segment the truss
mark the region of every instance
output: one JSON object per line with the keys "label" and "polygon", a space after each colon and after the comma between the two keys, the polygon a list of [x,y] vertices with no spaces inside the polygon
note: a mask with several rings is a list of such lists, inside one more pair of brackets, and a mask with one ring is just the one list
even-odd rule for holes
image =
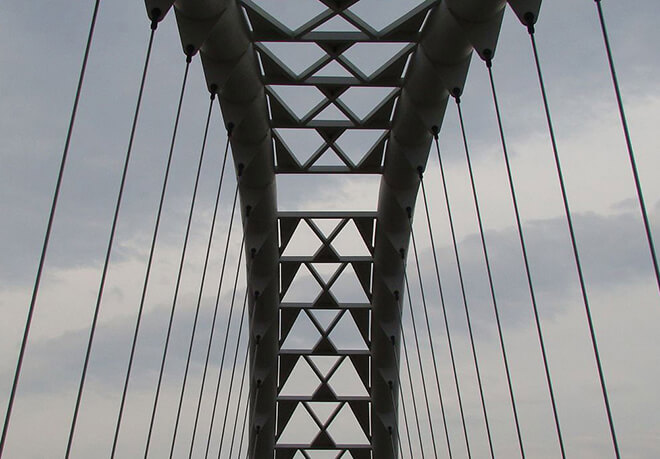
{"label": "truss", "polygon": [[[397,375],[400,303],[410,231],[409,208],[413,210],[419,185],[419,172],[425,168],[434,127],[440,127],[448,97],[462,91],[473,49],[482,56],[495,48],[505,4],[502,0],[420,1],[383,25],[369,19],[364,0],[309,0],[293,21],[277,12],[279,2],[250,0],[188,0],[174,5],[183,47],[200,52],[209,89],[216,90],[225,121],[233,124],[231,140],[235,167],[242,170],[239,184],[248,263],[254,366],[251,370],[251,457],[302,458],[315,456],[315,451],[335,452],[335,458],[396,458],[391,432],[397,433]],[[276,174],[382,174],[378,208],[376,213],[280,213],[276,201]],[[296,231],[305,227],[317,237],[320,245],[314,253],[292,256],[286,254]],[[288,302],[291,285],[300,277],[316,285],[319,294],[312,298]],[[365,246],[366,254],[340,253],[335,246],[338,237],[349,228],[354,229],[354,239]],[[349,276],[364,298],[361,302],[341,299],[332,286]],[[540,1],[509,1],[517,14],[538,10]],[[148,11],[159,8],[162,14],[172,7],[172,0],[146,0]],[[311,341],[296,340],[296,327],[307,327],[317,338]],[[310,427],[297,432],[288,428],[292,419]],[[347,424],[353,432],[346,438]]]}

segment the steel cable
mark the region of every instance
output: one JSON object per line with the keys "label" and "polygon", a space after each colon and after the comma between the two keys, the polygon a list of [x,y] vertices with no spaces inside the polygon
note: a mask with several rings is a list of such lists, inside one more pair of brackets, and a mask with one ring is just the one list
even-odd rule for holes
{"label": "steel cable", "polygon": [[[545,374],[551,401],[554,419],[559,439],[562,457],[565,458],[565,454],[562,435],[560,429],[559,419],[554,391],[551,378],[543,334],[531,274],[527,252],[517,200],[511,167],[509,159],[508,151],[505,139],[503,126],[494,80],[492,68],[492,61],[489,57],[485,62],[488,71],[492,96],[495,108],[499,132],[505,163],[509,187],[512,200],[516,223],[523,259],[528,287],[532,304],[536,327],[540,345]],[[486,50],[485,55],[493,54]]]}
{"label": "steel cable", "polygon": [[429,426],[434,455],[437,459],[437,452],[435,436],[429,401],[428,396],[428,392],[426,386],[426,382],[419,343],[419,341],[414,313],[412,305],[412,300],[407,273],[404,270],[404,275],[405,285],[408,301],[412,327],[415,344],[415,348],[417,352],[418,361],[420,368],[420,373],[425,404],[427,415],[429,422]]}
{"label": "steel cable", "polygon": [[33,317],[37,299],[50,238],[67,160],[76,117],[87,67],[88,60],[95,30],[101,0],[95,0],[92,16],[75,95],[59,169],[43,242],[34,284],[22,339],[9,397],[0,440],[0,457],[2,457],[5,445],[14,403],[19,381]]}
{"label": "steel cable", "polygon": [[482,410],[484,418],[488,441],[491,458],[494,458],[494,452],[492,439],[485,401],[483,387],[476,350],[470,314],[468,306],[467,298],[460,259],[458,249],[453,219],[443,165],[437,136],[434,138],[439,164],[440,173],[443,186],[445,201],[448,213],[448,218],[454,253],[464,309],[467,323],[472,355],[475,368]]}
{"label": "steel cable", "polygon": [[600,383],[607,415],[610,432],[616,456],[620,457],[619,448],[602,367],[593,323],[590,308],[577,242],[562,169],[553,125],[542,71],[535,37],[534,22],[534,16],[525,15],[529,34],[543,103],[554,160],[559,182],[570,238],[584,306],[588,323],[592,345],[595,356]]}
{"label": "steel cable", "polygon": [[[437,283],[439,290],[441,307],[447,340],[455,386],[456,387],[459,410],[467,455],[469,459],[471,458],[471,451],[465,418],[461,392],[451,336],[444,298],[444,296],[440,274],[437,252],[434,238],[427,197],[423,180],[421,181],[427,226],[429,233],[434,264]],[[439,386],[439,378],[437,372],[437,364],[434,359],[434,365],[437,382]],[[430,345],[434,356],[433,345],[431,335],[429,335]]]}
{"label": "steel cable", "polygon": [[228,415],[231,404],[231,398],[237,361],[240,347],[240,340],[243,329],[245,316],[247,310],[248,290],[246,286],[246,291],[244,297],[241,318],[237,335],[237,341],[234,354],[232,366],[232,371],[230,376],[230,380],[224,412],[218,457],[219,459],[222,452],[224,441],[224,437]]}
{"label": "steel cable", "polygon": [[[138,97],[132,125],[128,147],[124,162],[121,180],[112,222],[110,234],[105,256],[101,279],[86,349],[84,362],[78,389],[76,401],[68,437],[65,458],[68,458],[71,452],[79,412],[82,400],[85,382],[99,315],[111,255],[120,211],[133,144],[135,136],[140,109],[154,40],[155,32],[157,28],[157,20],[153,19],[151,25],[151,29]],[[156,19],[159,15],[154,13]]]}
{"label": "steel cable", "polygon": [[[199,314],[201,306],[201,295],[202,289],[200,289],[200,294],[195,308],[195,312],[186,362],[181,390],[177,409],[177,413],[175,423],[170,449],[170,459],[173,457],[176,440],[187,381],[197,327],[199,318]],[[203,153],[206,142],[212,110],[215,98],[214,91],[211,95],[211,99],[208,111],[202,151],[198,168],[189,216],[186,236],[187,238],[192,219],[199,180],[199,176],[201,171]],[[226,160],[229,142],[228,136],[224,159]],[[208,259],[208,252],[205,261],[204,271],[206,270]]]}
{"label": "steel cable", "polygon": [[[401,335],[401,347],[403,348],[405,357],[407,374],[411,389],[411,396],[413,404],[413,409],[415,421],[417,429],[418,438],[420,445],[420,451],[423,459],[424,455],[424,443],[421,436],[421,429],[420,425],[416,398],[413,383],[412,373],[410,367],[410,361],[406,344],[405,333],[402,316],[403,314],[403,300],[397,290],[395,293],[395,297],[400,308],[398,316],[399,320]],[[390,337],[392,343],[396,366],[400,369],[400,360],[396,350],[395,336]],[[402,261],[405,270],[404,256],[403,249],[401,252]],[[397,372],[400,390],[402,389],[401,379]]]}
{"label": "steel cable", "polygon": [[[437,367],[437,363],[434,350],[426,297],[424,289],[422,275],[414,229],[412,222],[412,208],[407,208],[409,224],[410,224],[411,238],[416,268],[418,276],[425,321],[427,333],[429,337],[429,341],[432,359],[438,392],[444,431],[447,443],[448,452],[450,459],[453,458],[444,405]],[[408,290],[408,295],[410,302],[412,316],[412,302],[410,299],[410,290]],[[406,284],[408,287],[408,282],[407,275],[405,275]],[[420,183],[422,183],[422,174],[420,171]]]}
{"label": "steel cable", "polygon": [[[660,292],[660,269],[656,252],[649,219],[644,198],[630,134],[615,66],[605,20],[601,3],[601,0],[594,0],[597,6],[597,10],[607,56],[610,71],[616,97],[618,109],[628,153],[643,221],[657,285]],[[610,418],[610,428],[618,457],[618,447],[616,440],[613,423]],[[611,419],[611,414],[608,406],[608,414]]]}
{"label": "steel cable", "polygon": [[479,201],[476,186],[465,128],[460,101],[460,91],[456,89],[454,92],[454,98],[457,108],[461,133],[462,137],[470,181],[473,202],[475,207],[477,220],[479,229],[480,240],[486,268],[489,287],[496,323],[500,348],[502,353],[509,395],[511,401],[518,442],[521,455],[524,459],[525,455],[517,407],[515,399],[507,352],[504,339],[498,304],[495,292],[493,277],[485,238],[485,234]]}
{"label": "steel cable", "polygon": [[[161,387],[166,359],[168,351],[174,317],[185,259],[189,237],[190,227],[190,217],[189,219],[186,231],[177,277],[174,295],[170,315],[164,349],[160,367],[158,382],[150,420],[149,429],[144,454],[145,459],[148,457],[149,450]],[[192,58],[189,53],[186,57],[186,64],[183,82],[180,94],[176,118],[170,148],[164,183],[161,193],[160,207],[163,205],[163,201],[165,196],[167,181],[169,174],[181,112],[189,70]],[[152,244],[152,252],[156,237],[160,215],[160,208],[159,208],[157,223]],[[151,258],[144,284],[145,292],[148,282],[148,277],[151,264]]]}
{"label": "steel cable", "polygon": [[[240,407],[245,385],[245,381],[247,373],[248,364],[249,356],[249,341],[246,347],[246,351],[244,357],[243,367],[240,386],[239,390],[239,394],[233,426],[231,438],[231,443],[229,453],[229,458],[233,457],[233,453],[238,422],[240,414]],[[246,403],[246,410],[248,408]],[[249,397],[249,391],[248,394]]]}
{"label": "steel cable", "polygon": [[[198,306],[201,303],[206,277],[217,216],[226,164],[230,145],[231,132],[233,125],[228,122],[228,136],[223,159],[218,188],[215,201],[214,210],[207,246],[203,271],[197,301]],[[217,319],[218,307],[219,303],[216,302],[211,323],[209,334],[209,339],[207,347],[201,385],[197,403],[192,435],[189,451],[189,459],[192,458],[204,391],[215,327]],[[237,183],[233,201],[227,238],[220,277],[220,289],[224,276],[226,263],[232,226],[235,212],[238,194],[238,185]]]}
{"label": "steel cable", "polygon": [[[210,424],[207,439],[205,451],[205,459],[208,458],[212,434],[215,418],[219,393],[224,366],[224,361],[226,354],[226,348],[229,337],[236,295],[239,276],[245,241],[245,233],[244,233],[241,241],[239,257],[233,286],[231,303],[230,304],[230,310],[227,325],[222,355],[214,398]],[[216,304],[219,304],[221,290],[219,287],[216,299]],[[237,185],[235,199],[238,195],[238,183]]]}
{"label": "steel cable", "polygon": [[[403,410],[407,441],[409,448],[411,458],[414,457],[410,435],[407,412],[403,395],[402,391],[400,389],[399,394],[401,399],[401,403]],[[394,395],[394,386],[392,381],[388,381],[388,384],[392,400],[393,406],[397,406],[396,399]],[[401,442],[401,437],[400,432],[401,430],[400,425],[397,421],[397,425],[399,433],[397,437],[398,439],[399,447],[402,449]],[[397,378],[399,381],[399,387],[402,389],[400,379],[397,368]],[[403,450],[400,451],[403,458]]]}

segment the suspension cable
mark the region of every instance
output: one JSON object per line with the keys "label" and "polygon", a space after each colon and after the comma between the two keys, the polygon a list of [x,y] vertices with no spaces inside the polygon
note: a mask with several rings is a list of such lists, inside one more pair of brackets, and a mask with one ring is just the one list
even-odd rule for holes
{"label": "suspension cable", "polygon": [[[261,388],[261,380],[257,378],[254,396],[248,401],[248,405],[251,409],[250,418],[250,422],[254,419],[256,411],[256,401],[259,396]],[[250,374],[254,374],[254,369],[256,366],[256,355],[260,342],[260,337],[258,334],[255,338],[255,346],[252,367]],[[253,307],[252,323],[254,320],[254,312],[256,305],[256,299],[259,295],[255,291],[255,304]],[[256,429],[257,435],[255,435],[255,443],[252,449],[256,449],[256,446],[259,429],[257,425]],[[244,421],[243,434],[245,431],[245,425],[248,415],[248,410],[246,409]],[[241,443],[239,449],[239,453],[237,457],[239,457],[242,450],[243,442],[243,435],[241,438]],[[249,444],[251,440],[248,437],[248,444],[246,447],[246,453],[248,453],[250,449]],[[250,404],[250,400],[254,400],[254,403]],[[249,329],[253,329],[251,325]]]}
{"label": "suspension cable", "polygon": [[435,443],[436,443],[432,417],[428,398],[428,394],[426,386],[426,382],[419,343],[415,317],[412,305],[412,300],[408,278],[406,270],[404,274],[405,285],[408,301],[412,327],[415,344],[415,348],[417,352],[418,361],[420,368],[420,372],[424,398],[429,424],[434,455],[437,459],[437,451]]}
{"label": "suspension cable", "polygon": [[54,220],[70,146],[85,75],[98,15],[100,0],[96,0],[94,6],[89,30],[72,109],[57,178],[44,238],[26,321],[11,389],[0,439],[0,457],[2,457],[9,427],[10,421],[23,363],[39,289]]}
{"label": "suspension cable", "polygon": [[[403,396],[402,387],[398,367],[396,373],[400,388],[399,395],[401,399],[402,409],[403,407],[404,422],[406,430],[406,436],[411,458],[414,457],[411,440],[407,412],[405,404],[405,400]],[[393,381],[389,380],[388,384],[392,400],[393,406],[397,406],[396,400],[394,394],[394,386]],[[399,431],[398,440],[399,446],[402,450],[401,441],[401,433],[400,423],[397,422],[397,426]],[[403,451],[401,451],[401,455],[403,458]]]}
{"label": "suspension cable", "polygon": [[[431,335],[431,331],[427,305],[422,276],[418,252],[412,219],[412,209],[408,206],[407,211],[410,228],[413,251],[419,283],[427,333],[429,337],[431,354],[440,404],[441,412],[449,457],[452,458],[452,451],[442,393],[437,368],[437,363]],[[412,318],[412,304],[408,282],[407,274],[404,274],[408,291],[408,296],[410,304]],[[422,175],[420,171],[420,184]]]}
{"label": "suspension cable", "polygon": [[[159,372],[159,376],[155,395],[144,453],[144,459],[148,457],[159,398],[167,355],[169,348],[169,344],[177,301],[189,238],[192,213],[192,207],[186,230],[179,266],[168,326],[166,338]],[[167,178],[169,174],[171,160],[174,148],[177,131],[190,64],[192,60],[192,53],[188,52],[186,58],[186,66],[183,83],[180,95],[175,124],[171,142],[165,181],[161,194],[161,207],[165,195]],[[148,282],[149,271],[147,271],[147,277],[145,277],[145,290]],[[158,222],[154,234],[154,243],[158,226]],[[158,217],[160,219],[160,210]]]}
{"label": "suspension cable", "polygon": [[251,454],[247,457],[252,459],[255,458],[257,445],[258,445],[258,439],[260,432],[260,426],[256,425],[258,426],[255,426],[255,433],[254,442],[252,446]]}
{"label": "suspension cable", "polygon": [[596,360],[600,383],[607,414],[609,427],[616,456],[620,457],[619,449],[611,410],[603,372],[593,323],[586,288],[573,222],[569,204],[552,120],[535,37],[534,18],[533,13],[527,13],[524,18],[530,38],[543,104],[557,173],[560,186],[563,204],[568,226],[574,258],[589,328],[592,345]]}
{"label": "suspension cable", "polygon": [[[248,324],[248,336],[247,347],[245,356],[246,362],[254,339],[254,348],[249,371],[253,376],[256,366],[257,350],[261,340],[261,335],[257,334],[253,337],[252,332],[254,329],[255,315],[257,303],[259,296],[259,291],[255,291],[253,303],[248,315],[249,319]],[[228,394],[223,423],[220,446],[218,453],[218,459],[220,459],[222,452],[224,436],[227,414],[229,410],[231,390],[233,386],[234,373],[240,340],[240,328],[237,337],[234,361]],[[243,308],[243,315],[247,309],[247,305],[249,286],[252,272],[250,269],[252,261],[248,266],[246,291]],[[234,426],[232,437],[232,445],[231,443],[229,458],[232,457],[235,430],[236,426]],[[251,260],[253,260],[257,252],[255,248],[250,249]],[[257,379],[257,390],[255,394],[255,400],[258,395],[258,391],[261,385],[261,380]],[[256,411],[256,403],[252,405]],[[236,417],[238,419],[238,404]],[[243,383],[241,383],[241,393],[242,391]],[[248,217],[250,207],[248,205]],[[254,411],[251,418],[254,419]],[[217,402],[217,392],[216,394],[216,404]],[[241,397],[239,394],[239,403]],[[247,406],[246,408],[246,417],[247,415]]]}
{"label": "suspension cable", "polygon": [[[624,135],[640,208],[643,219],[647,240],[652,261],[658,289],[660,290],[660,271],[649,219],[635,157],[631,137],[629,130],[621,93],[606,25],[602,7],[601,0],[594,0],[596,4],[610,71],[617,101],[618,109]],[[613,425],[610,419],[610,428],[614,443],[616,444],[615,434]],[[618,456],[618,446],[614,445],[616,450]]]}
{"label": "suspension cable", "polygon": [[[248,341],[244,358],[243,367],[240,386],[239,391],[239,395],[236,410],[233,426],[231,438],[231,443],[229,453],[229,458],[233,457],[233,453],[238,422],[239,419],[241,402],[243,395],[245,385],[245,381],[247,373],[249,356],[249,338]],[[252,361],[250,366],[252,368]],[[248,407],[246,404],[246,411]],[[248,398],[249,396],[249,390],[248,392]]]}
{"label": "suspension cable", "polygon": [[[392,456],[395,457],[397,453],[396,439],[395,441],[392,425],[388,426],[388,432],[390,437],[392,449]],[[403,452],[401,449],[401,454],[403,457]],[[400,443],[399,446],[400,448]]]}
{"label": "suspension cable", "polygon": [[154,11],[155,16],[151,24],[151,30],[138,98],[130,136],[129,144],[126,155],[117,199],[102,271],[101,279],[86,348],[85,356],[78,389],[75,406],[68,437],[65,458],[69,458],[71,451],[79,412],[89,363],[99,315],[111,255],[118,221],[132,148],[145,84],[148,67],[150,60],[157,23],[157,19],[159,12]]}
{"label": "suspension cable", "polygon": [[[199,317],[201,301],[198,301],[196,305],[193,326],[191,333],[190,340],[184,373],[177,410],[176,420],[171,442],[170,451],[170,459],[172,459],[174,451],[185,391],[189,370]],[[201,155],[197,175],[188,222],[188,228],[189,230],[192,219],[194,206],[202,163],[202,157]],[[211,95],[211,97],[206,124],[203,146],[205,146],[208,132],[209,124],[215,97],[214,91]],[[229,140],[229,135],[228,137],[226,151],[228,150]],[[208,261],[208,254],[205,263],[205,268]],[[201,290],[198,300],[201,300]],[[202,156],[203,154],[204,148],[202,148]],[[225,161],[227,154],[225,153]]]}
{"label": "suspension cable", "polygon": [[[241,317],[237,334],[237,338],[230,377],[229,388],[227,392],[227,397],[224,409],[223,419],[218,456],[219,459],[222,452],[224,441],[224,436],[226,428],[226,423],[231,402],[231,398],[237,361],[240,347],[240,341],[243,329],[245,316],[246,316],[248,295],[249,290],[246,286]],[[237,410],[238,408],[238,401],[237,403]]]}
{"label": "suspension cable", "polygon": [[[421,430],[418,413],[417,404],[413,383],[412,373],[410,367],[410,361],[407,348],[403,320],[403,300],[400,296],[398,291],[395,291],[395,296],[398,305],[400,302],[400,310],[398,315],[401,333],[401,347],[403,347],[406,364],[406,368],[411,389],[411,395],[415,420],[422,459],[424,456],[424,443],[421,436]],[[392,343],[395,362],[398,368],[400,368],[400,360],[396,350],[395,336],[390,337]],[[404,251],[401,250],[402,263],[404,260]],[[401,380],[399,375],[399,386],[402,388]]]}
{"label": "suspension cable", "polygon": [[250,400],[251,388],[248,391],[248,398],[246,407],[243,418],[241,430],[241,434],[238,453],[236,457],[240,458],[243,450],[244,440],[247,422],[248,415],[251,405]]}
{"label": "suspension cable", "polygon": [[[469,459],[471,459],[471,452],[464,412],[461,392],[451,336],[441,280],[437,254],[431,220],[427,197],[423,180],[420,181],[423,193],[423,197],[427,224],[431,245],[437,282],[439,288],[441,308],[443,316],[453,374],[459,408],[467,455]],[[437,364],[434,360],[434,366],[436,374],[436,379],[439,387],[439,379],[437,375]],[[434,354],[431,334],[429,334],[429,339],[432,352]],[[419,168],[417,172],[424,173]]]}
{"label": "suspension cable", "polygon": [[485,401],[483,387],[476,350],[470,314],[469,311],[462,270],[458,249],[453,219],[442,160],[437,135],[434,139],[439,163],[439,167],[446,205],[448,213],[448,218],[454,253],[464,309],[467,323],[471,347],[472,355],[475,367],[479,391],[481,405],[484,418],[488,441],[491,458],[495,459],[492,439]]}
{"label": "suspension cable", "polygon": [[[160,203],[147,267],[147,271],[144,282],[132,342],[128,364],[122,392],[120,407],[115,427],[111,455],[111,459],[115,457],[118,441],[125,405],[130,378],[132,370],[139,332],[141,325],[150,271],[151,270],[156,238],[160,221],[164,195],[163,193]],[[216,94],[212,93],[211,98],[211,103],[207,116],[203,140],[191,204],[188,225],[188,231],[194,207],[204,154],[211,117],[213,100]]]}
{"label": "suspension cable", "polygon": [[[209,335],[209,339],[206,352],[202,381],[199,393],[191,442],[189,450],[189,458],[192,457],[197,430],[206,378],[208,371],[211,350],[219,306],[219,295],[215,305]],[[228,135],[223,162],[220,181],[216,198],[214,214],[211,229],[207,246],[207,251],[202,279],[198,296],[197,303],[201,303],[209,256],[212,243],[216,217],[220,198],[220,194],[230,142],[231,132],[233,126],[230,122],[228,125]],[[221,270],[218,291],[218,296],[222,288],[234,219],[238,196],[238,181],[235,189],[228,231],[225,246]],[[227,339],[225,337],[225,343],[223,347],[223,363]],[[229,325],[228,323],[227,335],[229,331]],[[240,174],[243,169],[239,169]],[[222,373],[222,365],[220,370]]]}
{"label": "suspension cable", "polygon": [[[223,372],[227,346],[235,302],[238,282],[245,241],[245,233],[244,231],[241,243],[239,256],[232,292],[232,297],[230,305],[230,309],[224,342],[222,355],[214,398],[214,401],[205,451],[205,459],[208,459],[212,434],[217,406],[217,404]],[[216,299],[216,308],[220,300],[220,294],[221,290],[219,287]],[[238,183],[237,186],[236,197],[238,192]]]}
{"label": "suspension cable", "polygon": [[[502,354],[509,394],[510,397],[521,457],[525,457],[524,449],[517,407],[515,399],[507,352],[504,339],[498,304],[495,292],[493,277],[485,238],[485,234],[478,196],[475,181],[464,122],[462,114],[460,94],[460,89],[455,88],[453,94],[456,105],[469,175],[473,201],[475,207],[481,244],[486,268],[489,287],[496,323],[500,347]],[[434,132],[437,131],[437,127],[435,127]]]}
{"label": "suspension cable", "polygon": [[509,186],[515,215],[517,230],[521,247],[527,282],[533,309],[534,317],[541,350],[545,374],[551,401],[556,430],[561,451],[562,458],[565,458],[565,453],[563,439],[561,432],[558,413],[545,345],[531,274],[527,252],[517,200],[505,137],[501,115],[494,80],[492,68],[492,52],[486,49],[484,53],[487,57],[486,64],[488,71],[493,101],[495,109],[499,132],[506,168]]}

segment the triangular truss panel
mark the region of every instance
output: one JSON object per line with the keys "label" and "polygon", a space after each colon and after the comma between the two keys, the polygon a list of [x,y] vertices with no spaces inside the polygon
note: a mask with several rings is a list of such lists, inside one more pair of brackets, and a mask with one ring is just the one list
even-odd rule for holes
{"label": "triangular truss panel", "polygon": [[[360,5],[365,0],[335,1],[314,0],[292,1],[242,0],[242,4],[261,65],[261,76],[268,89],[269,104],[271,108],[271,126],[275,129],[315,129],[325,142],[301,159],[278,143],[275,152],[278,173],[377,173],[381,171],[385,144],[384,140],[359,153],[338,145],[337,140],[346,130],[372,129],[386,132],[391,126],[392,111],[403,84],[408,62],[416,47],[421,22],[437,1],[403,0],[384,7]],[[373,13],[374,7],[381,11],[376,19]]]}
{"label": "triangular truss panel", "polygon": [[[370,249],[375,215],[367,213],[341,213],[311,214],[290,212],[280,214],[280,224],[294,231],[301,227],[310,227],[321,243],[320,249],[314,244],[306,244],[309,251],[306,255],[286,256],[282,246],[280,259],[281,269],[287,279],[282,285],[280,313],[280,332],[278,410],[278,429],[276,439],[277,457],[295,457],[296,453],[308,457],[339,457],[343,454],[371,457],[370,388],[370,358],[371,274],[373,264]],[[312,300],[304,302],[288,302],[289,290],[299,275],[310,277],[310,273],[321,293]],[[365,249],[361,253],[355,246],[343,247],[340,252],[334,245],[348,230]],[[363,238],[358,227],[362,228]]]}
{"label": "triangular truss panel", "polygon": [[[443,2],[439,0],[234,0],[227,2],[147,0],[147,8],[175,12],[183,47],[199,53],[209,90],[215,91],[226,123],[232,123],[231,144],[235,170],[240,172],[239,187],[247,263],[251,345],[249,444],[249,458],[306,459],[391,459],[397,456],[390,432],[397,432],[397,407],[391,392],[396,386],[398,327],[392,319],[398,314],[405,269],[401,255],[407,252],[410,236],[406,208],[414,208],[419,185],[418,168],[426,165],[434,127],[440,127],[449,95],[462,91],[473,50],[483,57],[494,53],[505,3],[482,0]],[[280,174],[381,174],[378,210],[371,212],[278,212],[275,179]]]}

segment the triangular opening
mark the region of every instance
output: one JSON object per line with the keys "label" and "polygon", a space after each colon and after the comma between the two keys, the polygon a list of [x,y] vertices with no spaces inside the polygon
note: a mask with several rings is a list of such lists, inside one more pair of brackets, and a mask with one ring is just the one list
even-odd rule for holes
{"label": "triangular opening", "polygon": [[328,421],[339,405],[339,402],[306,402],[307,406],[324,426]]}
{"label": "triangular opening", "polygon": [[333,329],[329,336],[332,343],[338,351],[351,351],[356,350],[361,351],[368,350],[368,347],[351,314],[346,313],[341,318]]}
{"label": "triangular opening", "polygon": [[336,356],[309,356],[309,358],[318,371],[322,374],[324,378],[327,377],[330,372],[340,358]]}
{"label": "triangular opening", "polygon": [[340,312],[339,310],[317,309],[312,309],[308,311],[321,326],[325,332],[336,318]]}
{"label": "triangular opening", "polygon": [[369,303],[369,299],[360,283],[356,273],[352,265],[348,265],[339,276],[330,289],[332,294],[339,303]]}
{"label": "triangular opening", "polygon": [[327,284],[341,266],[341,263],[312,263],[312,266],[315,272],[320,276],[323,281]]}
{"label": "triangular opening", "polygon": [[323,102],[325,96],[316,88],[312,86],[273,85],[267,87],[279,100],[289,108],[297,118],[302,119],[306,118],[313,109]]}
{"label": "triangular opening", "polygon": [[344,113],[334,104],[331,104],[322,111],[314,117],[314,121],[348,121],[348,119]]}
{"label": "triangular opening", "polygon": [[381,31],[401,18],[423,3],[428,0],[399,0],[387,3],[387,8],[383,8],[383,4],[382,0],[361,0],[349,8],[350,12],[356,15],[372,28],[377,31]]}
{"label": "triangular opening", "polygon": [[299,449],[295,454],[292,459],[308,459]]}
{"label": "triangular opening", "polygon": [[378,43],[360,42],[352,46],[341,55],[367,77],[375,76],[378,72],[404,53],[410,45],[409,43]]}
{"label": "triangular opening", "polygon": [[355,165],[359,164],[360,162],[380,140],[381,141],[385,134],[385,130],[355,129],[348,129],[334,142],[352,162]]}
{"label": "triangular opening", "polygon": [[341,409],[330,425],[328,426],[327,431],[335,442],[336,444],[357,445],[362,445],[369,444],[369,441],[358,421],[349,404],[345,404]]}
{"label": "triangular opening", "polygon": [[309,445],[319,433],[320,429],[308,411],[304,407],[301,403],[296,408],[292,416],[283,431],[278,440],[278,444],[304,444]]}
{"label": "triangular opening", "polygon": [[289,303],[312,303],[319,295],[322,289],[317,280],[312,275],[308,268],[302,264],[298,270],[292,282],[282,300],[282,302]]}
{"label": "triangular opening", "polygon": [[341,222],[341,219],[313,219],[312,221],[327,239]]}
{"label": "triangular opening", "polygon": [[301,165],[304,165],[325,143],[324,139],[313,129],[289,128],[274,129],[275,134],[288,148]]}
{"label": "triangular opening", "polygon": [[284,384],[280,392],[279,396],[291,396],[310,397],[314,394],[321,384],[321,382],[307,362],[302,358],[300,358]]}
{"label": "triangular opening", "polygon": [[[320,47],[313,43],[309,42],[260,42],[259,46],[268,54],[296,76],[299,76],[306,72],[312,67],[316,66],[327,54]],[[270,2],[275,4],[278,2]]]}
{"label": "triangular opening", "polygon": [[369,256],[370,254],[369,250],[353,221],[351,220],[344,226],[339,234],[332,241],[331,245],[340,256]]}
{"label": "triangular opening", "polygon": [[355,115],[362,120],[365,120],[372,112],[392,96],[396,89],[384,87],[351,87],[340,96],[339,100]]}
{"label": "triangular opening", "polygon": [[301,312],[281,347],[282,350],[299,350],[310,351],[317,345],[321,337],[321,335],[309,317]]}
{"label": "triangular opening", "polygon": [[305,222],[301,221],[282,255],[285,256],[309,256],[315,253],[323,245],[319,238]]}
{"label": "triangular opening", "polygon": [[355,77],[349,71],[335,60],[333,60],[330,62],[313,75],[315,77]]}
{"label": "triangular opening", "polygon": [[320,25],[314,29],[314,32],[359,32],[360,30],[352,24],[347,21],[339,15],[336,15],[331,18]]}
{"label": "triangular opening", "polygon": [[279,0],[275,2],[271,0],[251,0],[243,3],[253,4],[257,6],[274,19],[283,25],[291,31],[294,31],[327,10],[327,7],[315,0]]}
{"label": "triangular opening", "polygon": [[349,358],[345,358],[337,370],[330,379],[329,384],[336,396],[340,397],[363,396],[368,396],[369,394],[365,387],[356,370]]}
{"label": "triangular opening", "polygon": [[339,158],[335,152],[330,149],[328,149],[324,154],[313,163],[316,166],[346,166],[346,164]]}
{"label": "triangular opening", "polygon": [[310,459],[337,459],[340,452],[336,450],[306,450],[306,453]]}

